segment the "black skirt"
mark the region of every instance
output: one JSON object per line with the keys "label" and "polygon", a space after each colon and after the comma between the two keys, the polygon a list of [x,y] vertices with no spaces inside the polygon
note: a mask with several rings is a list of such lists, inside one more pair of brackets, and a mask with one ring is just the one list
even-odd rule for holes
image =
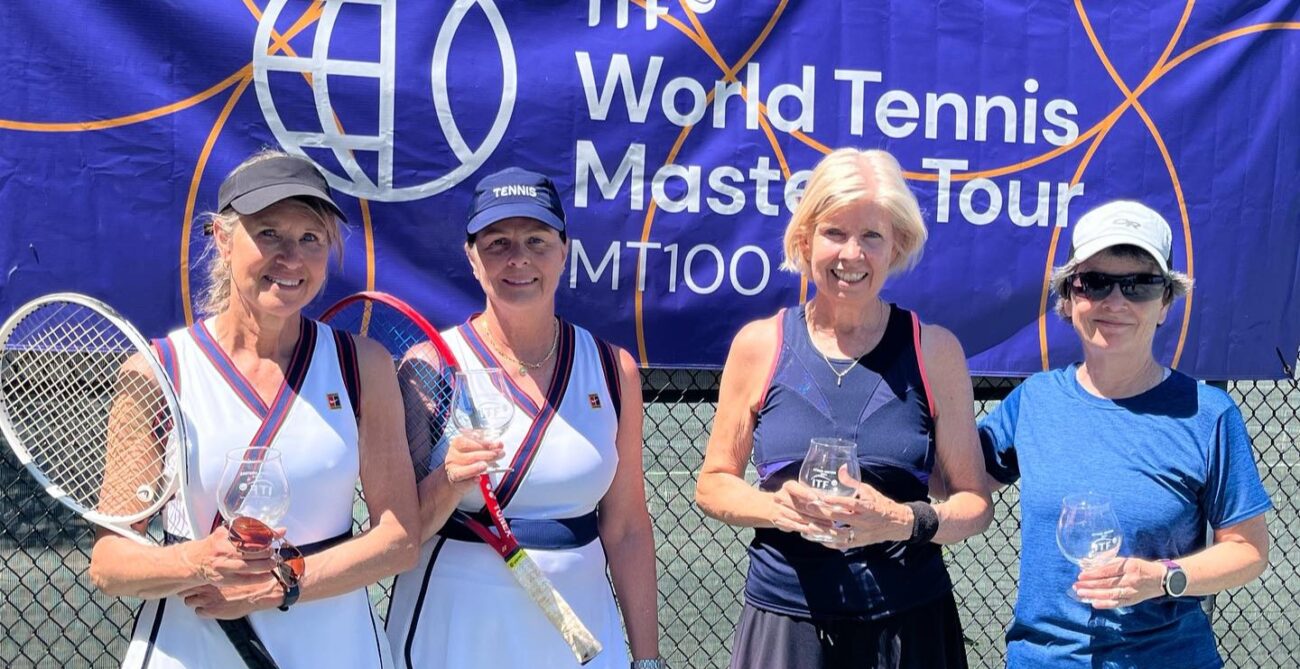
{"label": "black skirt", "polygon": [[730,669],[966,669],[968,665],[958,612],[952,594],[948,594],[931,602],[888,617],[875,620],[822,620],[794,617],[759,609],[747,603],[743,609],[734,640]]}

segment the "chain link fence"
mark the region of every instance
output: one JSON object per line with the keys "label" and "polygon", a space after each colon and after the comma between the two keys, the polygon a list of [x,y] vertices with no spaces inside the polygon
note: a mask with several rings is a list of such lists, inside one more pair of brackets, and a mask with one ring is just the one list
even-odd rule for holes
{"label": "chain link fence", "polygon": [[[694,486],[716,404],[718,372],[702,370],[644,370],[643,387],[646,402],[645,463],[649,504],[657,534],[662,648],[674,667],[726,667],[731,637],[740,606],[749,533],[704,517],[693,505]],[[87,576],[92,530],[38,489],[6,447],[0,454],[0,666],[18,669],[30,667],[118,667],[140,602],[107,597],[93,590]],[[1300,528],[1291,498],[1300,488],[1300,388],[1295,380],[1275,382],[1234,382],[1227,387],[1245,414],[1263,480],[1277,508],[1268,518],[1272,537],[1271,566],[1263,577],[1247,586],[1218,595],[1212,619],[1228,667],[1292,668],[1300,664],[1300,619],[1297,538]],[[947,549],[946,558],[954,580],[972,667],[1003,667],[1003,631],[1015,600],[1019,544],[1016,487],[1009,487],[995,495],[995,524],[984,534]],[[975,383],[976,411],[982,416],[1014,387],[1015,380],[979,378]],[[371,591],[382,615],[388,607],[383,583]]]}

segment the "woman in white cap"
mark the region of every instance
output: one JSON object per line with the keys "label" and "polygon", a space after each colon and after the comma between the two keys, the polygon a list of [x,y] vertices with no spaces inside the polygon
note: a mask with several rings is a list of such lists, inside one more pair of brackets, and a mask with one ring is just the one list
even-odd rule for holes
{"label": "woman in white cap", "polygon": [[[1190,278],[1171,269],[1172,235],[1168,223],[1155,211],[1137,202],[1116,200],[1083,215],[1074,228],[1071,258],[1052,277],[1057,314],[1072,324],[1082,344],[1083,362],[1027,378],[980,424],[987,468],[998,486],[1020,481],[1021,557],[1018,602],[1007,636],[1008,667],[1173,667],[1197,669],[1223,666],[1208,619],[1199,598],[1255,580],[1266,567],[1269,539],[1264,515],[1272,506],[1256,471],[1250,440],[1240,412],[1227,393],[1163,366],[1153,355],[1153,339],[1175,299],[1190,290]],[[1101,518],[1102,522],[1086,529],[1074,519]]]}
{"label": "woman in white cap", "polygon": [[[198,469],[191,471],[187,499],[201,527],[191,527],[174,499],[162,514],[168,546],[144,546],[109,532],[99,532],[92,553],[91,578],[107,594],[145,598],[122,667],[154,669],[264,667],[268,659],[282,669],[386,669],[393,664],[365,587],[413,565],[417,554],[418,506],[403,427],[402,404],[390,355],[375,342],[336,331],[301,315],[325,282],[331,250],[341,250],[340,213],[321,174],[307,159],[266,151],[243,162],[221,183],[218,210],[210,216],[212,231],[208,280],[200,306],[205,318],[154,343],[176,387]],[[267,446],[275,448],[290,491],[287,513],[275,524],[306,558],[293,570],[270,550],[240,551],[238,538],[220,523],[218,498],[239,492],[220,483],[229,453],[262,456]],[[354,490],[359,477],[371,523],[365,532],[352,537]]]}
{"label": "woman in white cap", "polygon": [[424,546],[418,566],[396,581],[386,629],[402,669],[476,668],[485,666],[562,668],[580,666],[573,653],[511,575],[501,557],[451,514],[456,509],[476,515],[489,527],[476,481],[498,458],[511,469],[490,474],[493,487],[514,534],[604,648],[587,668],[631,669],[661,669],[667,665],[659,657],[654,538],[646,506],[642,460],[642,407],[639,370],[630,355],[555,315],[555,297],[568,255],[565,215],[554,183],[541,174],[512,167],[484,178],[477,184],[466,230],[466,256],[487,300],[485,310],[442,334],[463,369],[500,368],[516,408],[498,443],[479,443],[463,435],[453,437],[445,461],[422,480],[419,488]]}

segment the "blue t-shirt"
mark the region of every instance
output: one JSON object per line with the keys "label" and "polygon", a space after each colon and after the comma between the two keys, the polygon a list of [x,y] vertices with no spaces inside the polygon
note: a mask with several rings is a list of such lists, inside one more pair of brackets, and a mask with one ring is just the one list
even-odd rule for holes
{"label": "blue t-shirt", "polygon": [[1254,463],[1249,436],[1238,408],[1225,392],[1175,372],[1154,388],[1138,396],[1114,401],[1090,395],[1076,380],[1077,365],[1026,378],[979,427],[987,470],[1007,485],[1021,479],[1020,494],[1022,543],[1019,590],[1014,619],[1007,633],[1008,667],[1175,667],[1193,669],[1222,667],[1212,629],[1196,598],[1159,597],[1120,610],[1097,610],[1068,596],[1080,569],[1062,555],[1055,540],[1062,498],[1072,493],[1095,492],[1109,497],[1123,532],[1120,555],[1149,559],[1176,559],[1206,547],[1207,525],[1217,530],[1254,517],[1272,508]]}

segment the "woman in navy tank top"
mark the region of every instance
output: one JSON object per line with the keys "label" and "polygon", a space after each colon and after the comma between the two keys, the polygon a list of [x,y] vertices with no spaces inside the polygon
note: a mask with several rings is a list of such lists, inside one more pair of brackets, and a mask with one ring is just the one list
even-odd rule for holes
{"label": "woman in navy tank top", "polygon": [[[961,345],[947,329],[921,324],[913,314],[883,301],[879,295],[888,275],[916,264],[927,235],[915,197],[909,191],[896,160],[886,152],[843,149],[831,153],[817,165],[785,234],[785,269],[796,271],[815,286],[815,296],[804,305],[746,325],[735,337],[723,372],[717,412],[695,498],[704,512],[731,525],[755,528],[745,589],[745,605],[734,639],[732,667],[967,667],[961,628],[939,545],[959,541],[985,530],[992,514],[974,424],[971,386]],[[825,505],[797,476],[812,437],[841,438],[855,443],[862,483],[840,478],[855,494]],[[751,456],[760,478],[756,488],[743,479]],[[803,538],[804,533],[830,536],[824,544]]]}

